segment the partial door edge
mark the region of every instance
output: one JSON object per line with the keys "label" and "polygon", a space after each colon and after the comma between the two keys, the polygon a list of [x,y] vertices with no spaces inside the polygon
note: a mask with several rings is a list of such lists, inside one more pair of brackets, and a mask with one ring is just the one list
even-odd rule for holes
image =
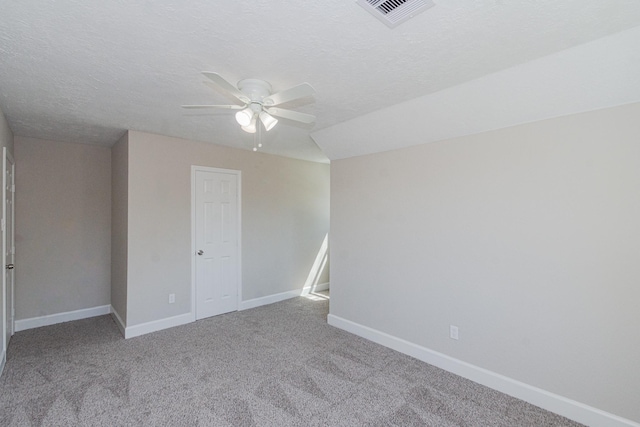
{"label": "partial door edge", "polygon": [[[13,289],[9,293],[9,287],[13,288],[13,279],[11,283],[7,283],[6,273],[3,268],[2,281],[2,353],[0,363],[0,375],[5,365],[6,357],[6,351],[8,346],[7,331],[13,336],[14,330],[14,318],[12,314],[11,321],[7,323],[8,311],[13,314],[14,300],[13,296],[14,294]],[[3,147],[2,154],[2,171],[3,175],[2,182],[2,216],[1,220],[2,248],[2,265],[7,266],[7,233],[13,234],[13,220],[8,228],[6,225],[7,219],[7,210],[8,208],[6,200],[7,178],[7,172],[9,167],[13,168],[15,163],[13,157],[6,147]],[[11,207],[13,210],[13,203]]]}

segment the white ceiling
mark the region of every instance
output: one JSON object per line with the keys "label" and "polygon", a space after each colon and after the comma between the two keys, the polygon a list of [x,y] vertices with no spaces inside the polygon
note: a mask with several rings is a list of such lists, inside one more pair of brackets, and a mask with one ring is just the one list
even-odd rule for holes
{"label": "white ceiling", "polygon": [[[607,44],[588,43],[598,39],[616,41],[616,46],[639,46],[640,2],[636,0],[435,0],[437,6],[390,30],[351,0],[327,0],[320,2],[296,2],[280,0],[228,1],[197,0],[183,1],[28,0],[3,2],[0,18],[0,105],[15,135],[67,141],[111,145],[128,129],[251,149],[253,137],[241,131],[229,111],[205,113],[182,110],[180,104],[227,103],[233,100],[205,85],[200,71],[216,71],[232,82],[245,78],[268,79],[276,91],[307,81],[316,88],[316,97],[292,103],[288,107],[318,116],[314,128],[283,121],[265,136],[264,152],[317,161],[327,161],[309,133],[332,159],[399,147],[390,135],[382,139],[377,131],[361,132],[356,142],[356,131],[383,125],[386,112],[395,107],[394,118],[407,105],[429,112],[447,104],[448,120],[437,119],[438,126],[430,126],[427,113],[420,129],[420,140],[407,139],[406,145],[558,115],[577,110],[593,109],[633,100],[599,96],[565,108],[546,108],[560,83],[572,81],[567,69],[580,73],[586,67],[613,61],[613,65],[588,74],[585,83],[601,85],[599,93],[608,92],[607,83],[631,85],[632,99],[640,86],[636,77],[625,74],[620,78],[620,68],[640,63],[638,55],[618,47],[615,58],[593,59],[594,54],[609,52]],[[532,87],[556,89],[518,94],[523,103],[537,102],[538,108],[525,108],[508,120],[495,120],[494,115],[480,113],[470,125],[467,118],[482,110],[478,94],[494,100],[493,110],[511,111],[518,102],[508,101],[510,92],[536,77],[536,72],[547,74]],[[591,89],[580,82],[565,97]],[[497,98],[490,95],[503,81],[509,82]],[[451,105],[474,104],[458,113]],[[615,82],[602,79],[605,71],[613,74]],[[626,52],[633,58],[625,62]]]}

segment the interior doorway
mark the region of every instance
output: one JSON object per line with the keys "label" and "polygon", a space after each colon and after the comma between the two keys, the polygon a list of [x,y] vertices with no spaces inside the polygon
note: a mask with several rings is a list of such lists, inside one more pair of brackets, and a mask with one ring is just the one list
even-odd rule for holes
{"label": "interior doorway", "polygon": [[241,247],[241,176],[239,171],[196,166],[192,166],[192,310],[196,320],[238,310],[241,286],[241,265],[240,261]]}

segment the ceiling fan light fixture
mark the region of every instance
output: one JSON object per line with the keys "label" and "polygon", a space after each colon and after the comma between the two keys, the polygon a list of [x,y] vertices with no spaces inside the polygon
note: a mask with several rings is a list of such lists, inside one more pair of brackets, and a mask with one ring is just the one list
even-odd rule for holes
{"label": "ceiling fan light fixture", "polygon": [[237,122],[242,126],[246,126],[250,125],[251,122],[254,117],[254,113],[252,109],[249,107],[246,108],[237,112],[235,116]]}
{"label": "ceiling fan light fixture", "polygon": [[241,126],[241,129],[244,131],[252,134],[256,132],[257,128],[257,120],[255,114],[251,119],[249,124],[245,126]]}
{"label": "ceiling fan light fixture", "polygon": [[278,122],[278,120],[263,110],[259,115],[262,122],[266,130],[267,131],[271,130]]}

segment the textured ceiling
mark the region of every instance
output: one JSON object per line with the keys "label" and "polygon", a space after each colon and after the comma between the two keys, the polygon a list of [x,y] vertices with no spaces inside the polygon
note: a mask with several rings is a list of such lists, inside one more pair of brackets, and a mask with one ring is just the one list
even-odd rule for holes
{"label": "textured ceiling", "polygon": [[317,115],[317,123],[311,128],[284,120],[264,137],[264,152],[317,161],[327,160],[308,134],[325,130],[367,114],[451,88],[640,25],[640,3],[636,0],[466,0],[436,1],[436,6],[394,29],[389,29],[352,1],[295,2],[279,0],[235,1],[190,0],[184,1],[23,0],[3,2],[0,15],[0,105],[15,135],[107,145],[114,143],[127,128],[237,147],[252,148],[253,137],[241,131],[228,110],[212,114],[182,110],[180,104],[229,103],[230,98],[204,84],[200,71],[216,71],[232,82],[245,78],[258,78],[270,81],[276,91],[307,81],[316,88],[317,96],[290,104],[290,108]]}

